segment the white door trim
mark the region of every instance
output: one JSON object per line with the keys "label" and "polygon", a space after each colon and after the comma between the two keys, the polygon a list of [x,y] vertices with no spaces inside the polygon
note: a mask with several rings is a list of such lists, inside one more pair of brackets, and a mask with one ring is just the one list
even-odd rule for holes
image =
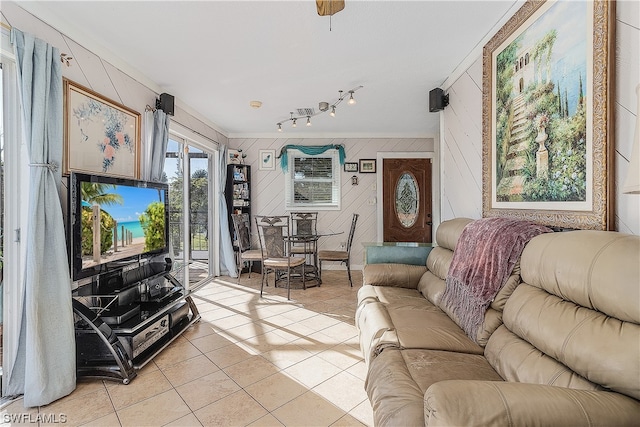
{"label": "white door trim", "polygon": [[[383,242],[383,196],[382,192],[383,182],[383,160],[387,158],[427,158],[432,159],[432,174],[431,178],[432,194],[432,220],[434,225],[432,228],[433,231],[440,222],[440,195],[439,172],[439,161],[435,152],[377,152],[377,159],[378,171],[376,178],[376,195],[377,201],[376,206],[377,238],[377,242]],[[432,237],[432,241],[435,241],[435,231]]]}

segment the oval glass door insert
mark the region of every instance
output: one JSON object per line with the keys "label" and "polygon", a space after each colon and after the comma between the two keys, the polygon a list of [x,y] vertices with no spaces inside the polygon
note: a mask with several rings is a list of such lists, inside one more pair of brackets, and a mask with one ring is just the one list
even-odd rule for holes
{"label": "oval glass door insert", "polygon": [[396,214],[399,221],[403,227],[408,228],[414,225],[418,219],[419,211],[419,197],[418,184],[413,174],[407,172],[402,173],[397,182],[395,192],[395,200]]}

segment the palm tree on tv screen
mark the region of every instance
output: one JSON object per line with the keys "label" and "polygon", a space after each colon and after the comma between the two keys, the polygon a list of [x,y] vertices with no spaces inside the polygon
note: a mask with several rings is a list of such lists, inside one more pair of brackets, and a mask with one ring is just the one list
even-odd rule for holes
{"label": "palm tree on tv screen", "polygon": [[123,204],[123,199],[121,195],[114,193],[108,193],[109,190],[116,189],[116,185],[109,184],[85,182],[81,182],[81,194],[82,200],[90,204],[108,205]]}

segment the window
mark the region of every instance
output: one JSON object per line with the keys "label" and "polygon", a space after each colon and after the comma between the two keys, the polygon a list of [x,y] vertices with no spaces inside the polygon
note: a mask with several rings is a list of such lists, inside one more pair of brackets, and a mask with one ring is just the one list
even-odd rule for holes
{"label": "window", "polygon": [[340,166],[338,150],[329,150],[319,155],[307,155],[298,150],[291,149],[289,155],[288,169],[285,173],[285,209],[309,208],[321,210],[340,210]]}

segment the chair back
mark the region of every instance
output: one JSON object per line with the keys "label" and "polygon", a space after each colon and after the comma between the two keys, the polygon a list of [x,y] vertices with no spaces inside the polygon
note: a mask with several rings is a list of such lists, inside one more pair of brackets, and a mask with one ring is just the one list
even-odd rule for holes
{"label": "chair back", "polygon": [[244,252],[251,249],[250,230],[250,223],[249,216],[246,212],[241,214],[231,214],[233,224],[236,236],[235,237],[240,252]]}
{"label": "chair back", "polygon": [[352,243],[354,236],[356,225],[359,215],[360,214],[353,214],[352,221],[348,238],[347,245],[347,252],[350,253],[350,248],[351,250]]}
{"label": "chair back", "polygon": [[288,241],[289,231],[289,216],[256,216],[255,219],[259,234],[261,250],[263,258],[281,258],[286,257],[288,253],[286,249]]}
{"label": "chair back", "polygon": [[317,222],[318,212],[290,212],[292,231],[292,235],[304,236],[317,235]]}

